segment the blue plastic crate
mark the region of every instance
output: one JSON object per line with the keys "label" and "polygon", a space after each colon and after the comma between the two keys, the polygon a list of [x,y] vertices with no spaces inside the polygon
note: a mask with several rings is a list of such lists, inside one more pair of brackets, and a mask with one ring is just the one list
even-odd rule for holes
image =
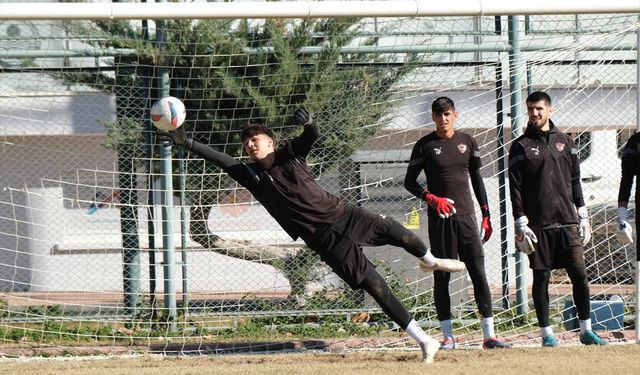
{"label": "blue plastic crate", "polygon": [[[613,300],[592,300],[590,317],[592,322],[592,330],[615,330],[624,328],[624,303],[620,298]],[[569,331],[575,330],[579,330],[579,322],[575,305],[571,299],[567,299],[564,306],[563,317],[564,328]]]}

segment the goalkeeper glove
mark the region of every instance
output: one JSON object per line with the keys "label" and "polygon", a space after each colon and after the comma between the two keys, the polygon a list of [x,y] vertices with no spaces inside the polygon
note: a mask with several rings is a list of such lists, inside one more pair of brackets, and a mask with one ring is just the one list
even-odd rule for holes
{"label": "goalkeeper glove", "polygon": [[582,245],[584,246],[590,241],[591,237],[591,228],[588,211],[585,206],[582,206],[577,209],[579,220],[579,234],[582,239]]}
{"label": "goalkeeper glove", "polygon": [[171,142],[164,145],[166,147],[170,146],[171,144],[175,146],[184,146],[188,151],[191,147],[193,142],[192,138],[187,136],[184,126],[182,126],[170,132],[159,130],[157,132],[157,136],[159,140]]}
{"label": "goalkeeper glove", "polygon": [[617,239],[621,244],[626,245],[633,243],[632,228],[629,222],[628,211],[626,207],[618,207],[618,226],[616,231],[616,235]]}
{"label": "goalkeeper glove", "polygon": [[534,243],[538,242],[537,236],[535,234],[528,226],[528,220],[526,216],[520,216],[515,222],[515,239],[517,248],[523,253],[528,254],[535,252],[535,248]]}
{"label": "goalkeeper glove", "polygon": [[444,198],[436,196],[432,194],[425,190],[422,194],[422,198],[426,201],[428,205],[434,208],[439,217],[445,219],[450,217],[454,215],[456,211],[454,205],[454,201],[448,198]]}
{"label": "goalkeeper glove", "polygon": [[480,234],[483,243],[484,243],[489,240],[492,234],[492,226],[491,224],[489,210],[488,205],[483,205],[481,208],[483,217],[481,225]]}
{"label": "goalkeeper glove", "polygon": [[293,116],[294,120],[297,124],[304,125],[309,125],[313,124],[314,121],[312,117],[307,109],[303,107],[301,107],[295,111]]}

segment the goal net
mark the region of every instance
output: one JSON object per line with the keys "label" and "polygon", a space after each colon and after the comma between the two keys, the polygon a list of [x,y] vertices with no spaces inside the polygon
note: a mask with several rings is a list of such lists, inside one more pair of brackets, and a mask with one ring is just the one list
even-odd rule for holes
{"label": "goal net", "polygon": [[[574,136],[580,149],[583,190],[594,234],[585,251],[595,328],[610,341],[629,342],[637,302],[634,294],[635,246],[623,246],[614,238],[621,150],[637,125],[637,47],[638,14],[523,15],[510,24],[507,16],[390,17],[151,20],[0,20],[0,279],[0,339],[5,343],[46,345],[54,339],[99,340],[133,346],[149,343],[155,351],[214,352],[265,350],[267,342],[280,342],[283,350],[295,339],[302,348],[414,348],[414,344],[363,291],[353,291],[336,277],[304,243],[290,238],[247,191],[197,156],[174,146],[166,156],[149,121],[149,109],[157,98],[171,94],[187,105],[186,130],[199,141],[245,161],[238,132],[249,120],[268,124],[281,142],[300,133],[290,116],[297,107],[307,106],[316,118],[323,133],[307,159],[321,186],[344,200],[396,219],[427,242],[426,206],[405,190],[403,181],[414,142],[435,129],[429,106],[439,95],[453,98],[460,115],[455,127],[474,136],[480,147],[494,233],[483,249],[498,335],[519,346],[539,346],[539,333],[530,293],[531,276],[526,257],[516,254],[506,172],[509,146],[526,122],[525,97],[531,90],[545,90],[554,100],[553,122]],[[432,291],[432,275],[418,270],[416,259],[398,247],[384,246],[363,248],[398,297],[428,333],[440,338]],[[466,273],[451,275],[450,291],[455,332],[461,347],[478,347],[482,339],[472,285]],[[575,309],[567,275],[554,270],[549,290],[553,328],[569,342],[577,342]],[[229,349],[225,342],[252,342]],[[162,345],[153,338],[158,336],[171,337]]]}

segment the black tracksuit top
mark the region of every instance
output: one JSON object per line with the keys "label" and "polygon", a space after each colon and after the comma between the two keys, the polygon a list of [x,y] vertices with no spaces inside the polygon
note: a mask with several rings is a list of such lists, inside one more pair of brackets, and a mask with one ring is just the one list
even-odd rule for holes
{"label": "black tracksuit top", "polygon": [[[419,139],[413,147],[404,182],[405,188],[420,200],[425,190],[439,197],[449,198],[453,200],[457,215],[470,215],[475,213],[469,186],[470,179],[479,205],[488,211],[486,190],[480,173],[481,161],[479,149],[476,140],[470,135],[455,129],[453,136],[449,139],[440,138],[435,131],[430,133]],[[417,178],[423,171],[426,178],[426,188],[417,182]],[[435,210],[429,206],[428,215],[436,215]]]}
{"label": "black tracksuit top", "polygon": [[319,136],[319,129],[316,122],[305,126],[301,135],[286,143],[275,151],[275,161],[269,169],[264,169],[256,163],[246,164],[224,153],[215,150],[194,140],[190,150],[202,156],[224,170],[232,178],[244,187],[261,203],[293,240],[300,238],[305,239],[312,235],[321,227],[334,223],[343,212],[344,208],[342,201],[322,188],[311,174],[306,163],[306,158],[313,144]]}
{"label": "black tracksuit top", "polygon": [[[629,202],[634,177],[640,175],[640,133],[633,134],[625,145],[622,156],[621,165],[621,169],[622,175],[619,189],[618,202]],[[636,183],[635,198],[640,197],[640,184]],[[636,210],[636,215],[640,214],[640,210]]]}
{"label": "black tracksuit top", "polygon": [[584,206],[584,202],[580,180],[580,171],[577,147],[571,137],[561,131],[550,121],[550,129],[546,132],[540,132],[529,125],[525,132],[513,142],[509,152],[509,183],[513,215],[515,219],[524,215],[528,218],[530,228],[540,228],[555,224],[565,225],[578,223],[576,207]]}

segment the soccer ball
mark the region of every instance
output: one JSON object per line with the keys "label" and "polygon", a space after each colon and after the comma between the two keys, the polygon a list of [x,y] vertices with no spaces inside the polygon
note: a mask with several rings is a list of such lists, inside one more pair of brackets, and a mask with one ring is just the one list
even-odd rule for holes
{"label": "soccer ball", "polygon": [[161,99],[154,103],[151,109],[151,122],[159,129],[167,131],[171,131],[180,127],[183,123],[186,117],[186,110],[183,102],[177,98],[170,96]]}

